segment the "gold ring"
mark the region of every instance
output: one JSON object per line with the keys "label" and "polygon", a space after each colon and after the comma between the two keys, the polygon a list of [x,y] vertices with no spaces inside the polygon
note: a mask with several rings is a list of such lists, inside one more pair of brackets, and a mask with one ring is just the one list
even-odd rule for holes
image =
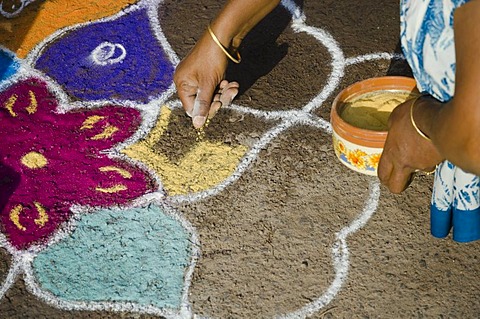
{"label": "gold ring", "polygon": [[436,165],[433,170],[429,171],[424,171],[418,170],[418,169],[413,172],[416,173],[421,173],[423,175],[427,175],[425,176],[432,175],[434,172],[435,174],[436,168],[437,170],[437,165]]}

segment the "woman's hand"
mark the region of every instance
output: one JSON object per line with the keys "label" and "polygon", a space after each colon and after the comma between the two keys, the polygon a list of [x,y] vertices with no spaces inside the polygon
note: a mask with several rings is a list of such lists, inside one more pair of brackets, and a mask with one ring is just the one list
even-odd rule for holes
{"label": "woman's hand", "polygon": [[428,107],[428,103],[435,103],[433,99],[420,98],[416,101],[410,100],[396,107],[389,118],[389,131],[382,155],[380,161],[378,169],[378,176],[382,184],[386,186],[393,193],[400,193],[408,187],[413,177],[413,174],[418,170],[427,172],[433,170],[443,159],[432,142],[426,139],[419,134],[413,126],[410,117],[410,110],[412,102],[415,103],[414,109],[424,107]]}
{"label": "woman's hand", "polygon": [[174,76],[174,82],[177,88],[178,95],[187,114],[192,117],[193,127],[198,128],[203,126],[208,118],[213,117],[220,107],[229,105],[238,92],[239,84],[236,82],[230,82],[223,80],[228,62],[226,56],[210,37],[209,33],[205,33],[192,50],[179,64],[176,69]]}

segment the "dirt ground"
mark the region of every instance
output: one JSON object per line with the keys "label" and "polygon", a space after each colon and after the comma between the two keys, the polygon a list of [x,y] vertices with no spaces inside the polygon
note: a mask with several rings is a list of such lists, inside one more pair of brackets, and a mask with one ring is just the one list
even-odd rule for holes
{"label": "dirt ground", "polygon": [[[181,212],[198,232],[201,254],[194,270],[189,296],[193,313],[200,317],[217,318],[270,318],[308,308],[330,291],[321,301],[325,304],[311,312],[301,312],[300,317],[308,314],[313,318],[478,318],[480,312],[478,243],[458,244],[449,239],[435,239],[429,233],[429,205],[433,176],[418,176],[404,193],[394,196],[381,186],[378,207],[362,227],[340,240],[341,232],[361,215],[376,186],[376,178],[355,173],[339,163],[334,154],[329,133],[316,127],[298,124],[290,127],[267,143],[245,172],[236,180],[214,195],[195,201],[171,201],[174,208]],[[234,104],[264,111],[300,110],[319,94],[328,82],[328,76],[332,70],[330,54],[324,45],[305,32],[295,33],[290,24],[291,14],[280,6],[250,33],[242,45],[242,64],[229,66],[228,79],[239,81],[242,89]],[[382,52],[399,53],[399,36],[398,1],[375,0],[341,1],[322,0],[299,3],[305,13],[307,25],[324,29],[333,37],[347,58]],[[223,3],[216,1],[169,1],[161,5],[158,15],[167,40],[180,58],[188,52]],[[140,312],[69,311],[47,304],[30,293],[20,277],[0,301],[0,318],[157,318]],[[262,120],[251,115],[243,115],[233,110],[222,110],[211,122],[206,131],[206,140],[250,147],[279,122]],[[408,67],[401,59],[380,59],[347,66],[343,76],[331,95],[312,113],[329,121],[330,105],[335,95],[344,87],[365,78],[387,75],[410,75]],[[169,127],[169,133],[152,146],[174,160],[191,148],[195,136],[188,119],[177,110],[177,121]],[[12,262],[8,252],[0,248],[0,278],[4,278]],[[341,250],[346,264],[333,259],[332,252]]]}

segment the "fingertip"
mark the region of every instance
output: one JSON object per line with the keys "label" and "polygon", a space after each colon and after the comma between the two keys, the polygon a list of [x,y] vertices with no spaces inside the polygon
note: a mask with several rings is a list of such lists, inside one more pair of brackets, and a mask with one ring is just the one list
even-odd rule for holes
{"label": "fingertip", "polygon": [[207,117],[198,115],[198,116],[193,117],[192,123],[193,123],[194,128],[198,129],[204,126],[204,125],[206,121],[206,118]]}
{"label": "fingertip", "polygon": [[214,101],[211,106],[210,110],[209,111],[208,118],[210,119],[214,117],[218,111],[222,106],[222,102],[220,101]]}
{"label": "fingertip", "polygon": [[230,83],[226,80],[222,80],[219,85],[220,90],[221,89],[223,89]]}

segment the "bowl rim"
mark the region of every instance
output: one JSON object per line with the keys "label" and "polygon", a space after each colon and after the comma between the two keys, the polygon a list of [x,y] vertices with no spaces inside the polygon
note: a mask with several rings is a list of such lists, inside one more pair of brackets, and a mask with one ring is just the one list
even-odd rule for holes
{"label": "bowl rim", "polygon": [[330,115],[330,121],[332,125],[332,129],[343,138],[355,144],[363,145],[369,147],[383,147],[388,131],[377,131],[360,128],[352,125],[343,120],[340,116],[338,112],[339,107],[347,100],[353,97],[370,92],[388,90],[400,90],[420,94],[416,86],[416,82],[414,78],[405,76],[383,76],[365,79],[354,83],[348,86],[339,92],[332,103]]}

